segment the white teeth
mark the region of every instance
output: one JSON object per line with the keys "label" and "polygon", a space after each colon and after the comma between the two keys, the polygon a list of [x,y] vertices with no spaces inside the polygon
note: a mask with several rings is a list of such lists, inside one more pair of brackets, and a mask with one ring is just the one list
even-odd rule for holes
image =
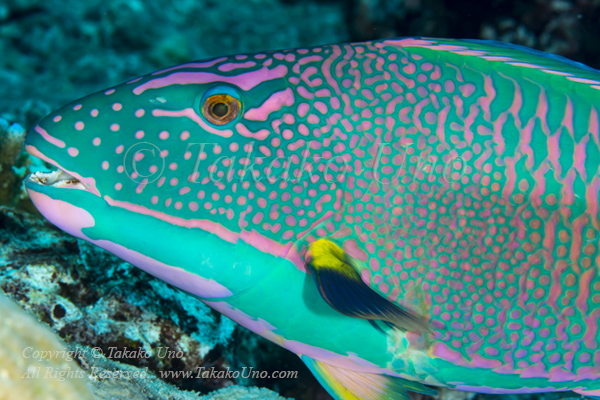
{"label": "white teeth", "polygon": [[46,173],[38,171],[30,175],[30,180],[38,183],[44,185],[50,185],[59,187],[63,187],[78,188],[85,189],[82,183],[77,180],[78,179],[65,172],[60,169],[49,173]]}
{"label": "white teeth", "polygon": [[51,185],[55,187],[59,187],[64,188],[62,187],[81,189],[85,190],[85,186],[80,182],[75,180],[61,180]]}

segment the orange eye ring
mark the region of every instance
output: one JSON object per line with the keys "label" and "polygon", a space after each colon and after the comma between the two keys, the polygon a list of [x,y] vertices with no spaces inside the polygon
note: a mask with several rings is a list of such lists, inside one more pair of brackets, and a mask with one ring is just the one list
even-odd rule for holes
{"label": "orange eye ring", "polygon": [[240,109],[240,102],[235,98],[227,94],[216,94],[206,98],[202,107],[202,111],[205,118],[211,123],[215,125],[224,125],[232,121],[239,115]]}

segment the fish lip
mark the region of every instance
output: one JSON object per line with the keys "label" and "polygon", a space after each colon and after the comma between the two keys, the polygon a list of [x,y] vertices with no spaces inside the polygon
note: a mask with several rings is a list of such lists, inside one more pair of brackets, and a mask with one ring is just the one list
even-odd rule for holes
{"label": "fish lip", "polygon": [[[76,172],[61,167],[59,163],[44,154],[34,146],[26,142],[25,149],[30,155],[37,157],[57,168],[57,170],[49,172],[35,172],[30,174],[26,177],[25,182],[29,187],[51,187],[63,189],[75,189],[87,191],[100,197],[100,194],[96,187],[93,178],[91,187],[89,183],[90,178],[84,178]],[[49,178],[51,184],[47,184]]]}
{"label": "fish lip", "polygon": [[88,191],[86,186],[76,178],[59,168],[56,170],[49,172],[36,171],[28,175],[26,179],[31,183],[44,186],[51,186],[59,188],[63,188],[76,189]]}

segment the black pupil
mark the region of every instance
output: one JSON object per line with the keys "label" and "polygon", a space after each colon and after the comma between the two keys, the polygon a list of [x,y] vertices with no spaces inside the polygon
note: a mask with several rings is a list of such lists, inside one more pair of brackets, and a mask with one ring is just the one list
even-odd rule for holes
{"label": "black pupil", "polygon": [[224,103],[218,103],[213,106],[212,111],[215,116],[219,118],[226,116],[229,110],[229,107]]}

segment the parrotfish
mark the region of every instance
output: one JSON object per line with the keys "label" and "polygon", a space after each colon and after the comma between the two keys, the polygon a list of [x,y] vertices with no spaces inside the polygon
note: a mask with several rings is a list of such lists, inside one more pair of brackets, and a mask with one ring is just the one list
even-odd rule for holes
{"label": "parrotfish", "polygon": [[598,324],[600,315],[599,125],[600,71],[555,55],[498,42],[419,38],[402,38],[222,57],[175,66],[134,79],[66,105],[43,119],[27,136],[25,150],[58,168],[55,172],[33,174],[25,180],[29,196],[43,216],[65,232],[92,243],[192,295],[247,328],[298,355],[335,399],[408,399],[408,391],[435,395],[437,386],[483,393],[521,393],[567,391],[600,396],[600,357]]}

